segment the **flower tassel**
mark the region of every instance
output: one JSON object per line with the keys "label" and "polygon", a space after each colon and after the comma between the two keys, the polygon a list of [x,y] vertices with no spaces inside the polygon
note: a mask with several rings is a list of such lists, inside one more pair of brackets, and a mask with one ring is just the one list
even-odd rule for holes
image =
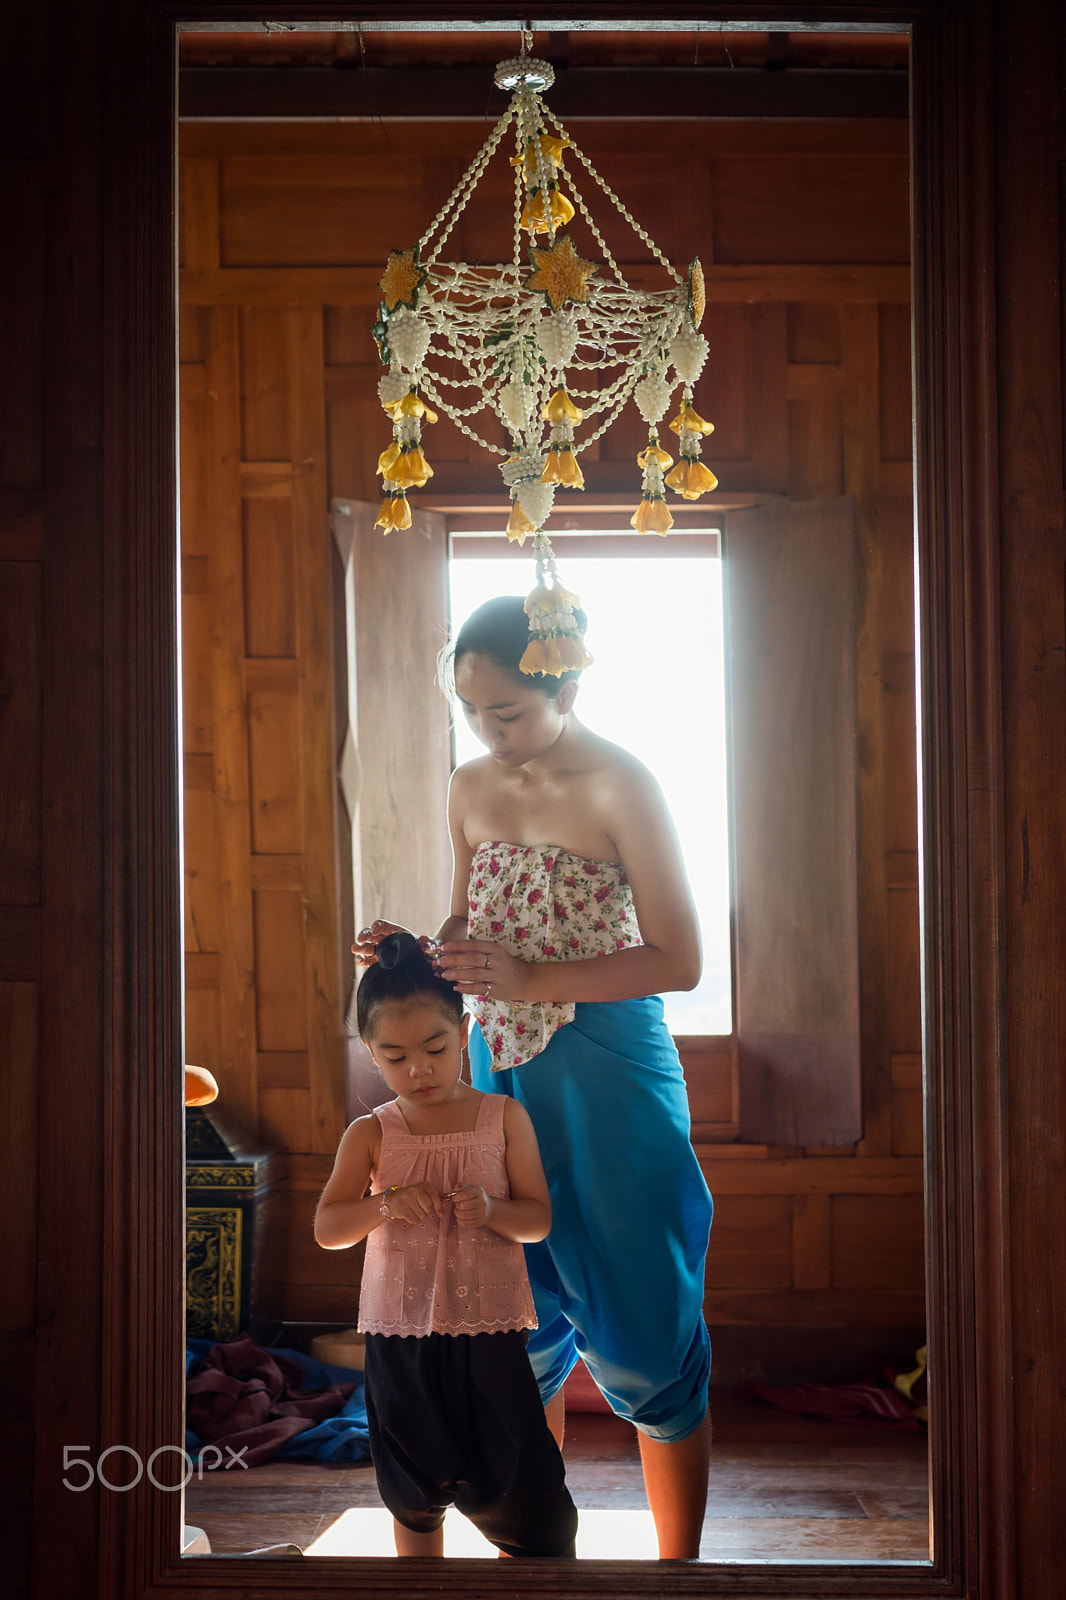
{"label": "flower tassel", "polygon": [[664,536],[673,524],[673,518],[664,498],[664,470],[672,465],[673,458],[659,445],[657,429],[650,429],[648,446],[636,459],[643,471],[642,500],[630,521],[638,533],[654,533]]}
{"label": "flower tassel", "polygon": [[539,531],[533,544],[536,557],[537,584],[524,603],[529,622],[530,640],[520,662],[520,671],[526,675],[540,674],[559,677],[567,671],[580,670],[593,661],[584,643],[574,612],[580,603],[577,596],[564,589],[558,581],[550,541]]}
{"label": "flower tassel", "polygon": [[422,422],[436,423],[437,415],[422,399],[406,375],[390,372],[380,381],[379,392],[383,407],[393,420],[393,440],[378,458],[377,469],[383,480],[385,499],[375,524],[386,534],[394,529],[411,527],[412,513],[406,497],[407,489],[423,487],[434,474],[423,453],[420,438]]}
{"label": "flower tassel", "polygon": [[674,490],[687,500],[695,500],[705,492],[713,491],[717,487],[718,479],[699,459],[703,436],[713,431],[713,425],[700,417],[693,408],[691,389],[685,388],[680,412],[668,426],[679,435],[680,449],[680,460],[665,479],[666,486]]}

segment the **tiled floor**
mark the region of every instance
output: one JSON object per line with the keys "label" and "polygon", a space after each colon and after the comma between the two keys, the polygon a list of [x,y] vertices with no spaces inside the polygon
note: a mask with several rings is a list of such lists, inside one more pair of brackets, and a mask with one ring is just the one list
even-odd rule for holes
{"label": "tiled floor", "polygon": [[[930,1553],[925,1437],[803,1418],[714,1391],[715,1444],[701,1558],[714,1561],[925,1561]],[[309,1555],[392,1555],[391,1521],[379,1500],[370,1463],[333,1466],[299,1461],[269,1464],[237,1474],[209,1474],[186,1489],[186,1521],[205,1530],[215,1553],[238,1553],[290,1542]],[[635,1435],[614,1417],[575,1414],[568,1417],[566,1450],[568,1481],[581,1515],[577,1553],[584,1558],[655,1558],[654,1533],[645,1500]],[[446,1554],[495,1557],[495,1552],[454,1512],[446,1525]]]}

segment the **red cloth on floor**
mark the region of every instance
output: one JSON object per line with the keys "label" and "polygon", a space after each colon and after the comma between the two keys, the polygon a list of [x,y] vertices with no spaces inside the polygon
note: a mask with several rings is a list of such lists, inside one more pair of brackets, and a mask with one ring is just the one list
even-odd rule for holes
{"label": "red cloth on floor", "polygon": [[896,1390],[869,1383],[842,1385],[821,1385],[811,1383],[774,1388],[755,1381],[739,1385],[738,1393],[791,1412],[862,1425],[894,1428],[902,1431],[921,1432],[922,1428],[903,1396]]}
{"label": "red cloth on floor", "polygon": [[273,1355],[255,1345],[246,1333],[233,1342],[214,1345],[186,1382],[186,1426],[206,1443],[224,1443],[231,1451],[240,1452],[243,1466],[256,1466],[270,1459],[286,1440],[340,1411],[356,1385],[336,1383],[324,1389],[302,1389],[303,1376],[298,1365],[279,1354]]}

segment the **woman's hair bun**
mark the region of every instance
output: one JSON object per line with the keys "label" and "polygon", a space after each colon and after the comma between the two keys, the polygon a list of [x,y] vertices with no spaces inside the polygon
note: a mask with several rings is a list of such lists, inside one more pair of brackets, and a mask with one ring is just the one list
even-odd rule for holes
{"label": "woman's hair bun", "polygon": [[379,965],[386,970],[391,970],[417,958],[426,959],[417,937],[405,930],[400,930],[385,936],[378,945],[376,951]]}

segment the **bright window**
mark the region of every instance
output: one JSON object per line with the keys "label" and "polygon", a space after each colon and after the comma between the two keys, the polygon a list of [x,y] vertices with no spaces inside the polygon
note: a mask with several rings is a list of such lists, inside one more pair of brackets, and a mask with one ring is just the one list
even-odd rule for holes
{"label": "bright window", "polygon": [[[568,556],[556,542],[562,580],[579,595],[589,618],[587,644],[596,661],[583,677],[576,711],[585,724],[639,756],[658,778],[677,826],[699,913],[704,949],[703,977],[697,990],[664,996],[668,1025],[678,1035],[728,1034],[732,1028],[729,871],[721,560],[716,556]],[[451,613],[456,628],[477,605],[496,594],[528,592],[532,565],[506,557],[464,556],[450,561]],[[461,715],[455,723],[455,754],[459,764],[482,752]]]}

